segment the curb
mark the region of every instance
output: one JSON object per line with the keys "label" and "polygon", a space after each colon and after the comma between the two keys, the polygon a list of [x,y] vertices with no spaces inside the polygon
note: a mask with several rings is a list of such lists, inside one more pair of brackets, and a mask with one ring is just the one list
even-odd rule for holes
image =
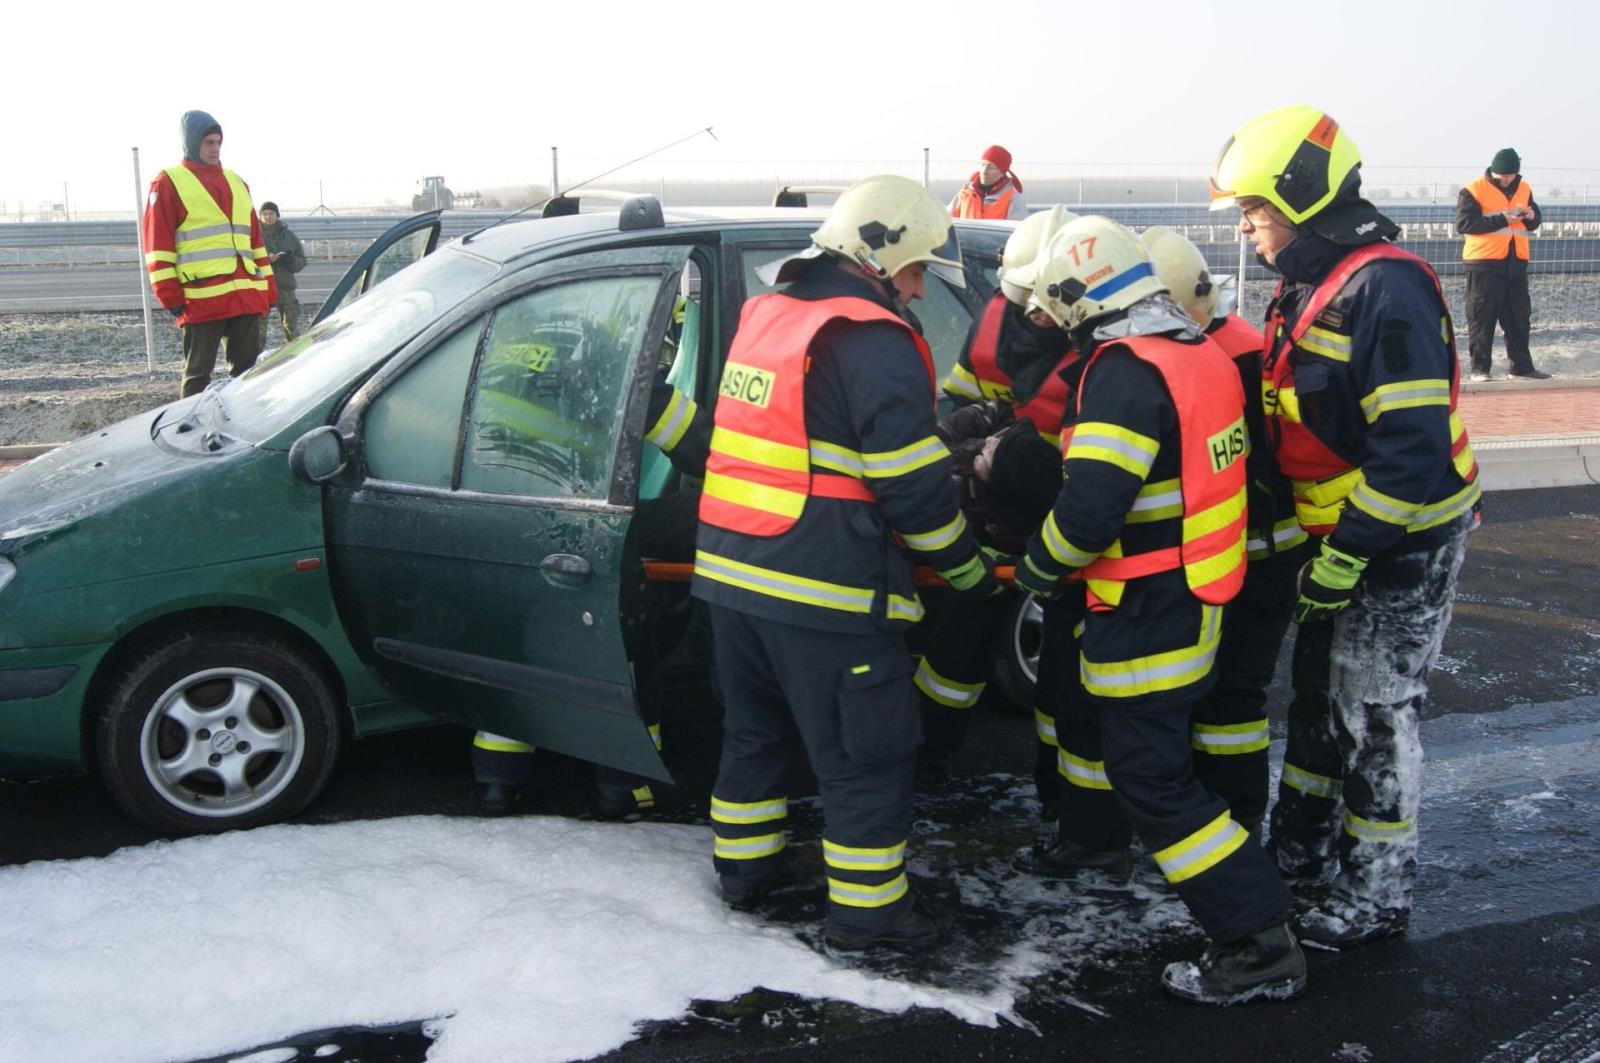
{"label": "curb", "polygon": [[36,443],[30,444],[0,445],[0,461],[23,460],[34,458],[63,445],[59,443]]}
{"label": "curb", "polygon": [[1559,390],[1600,389],[1600,377],[1553,377],[1547,380],[1523,380],[1506,377],[1496,378],[1489,381],[1470,381],[1463,375],[1458,389],[1464,393],[1491,393],[1508,391]]}

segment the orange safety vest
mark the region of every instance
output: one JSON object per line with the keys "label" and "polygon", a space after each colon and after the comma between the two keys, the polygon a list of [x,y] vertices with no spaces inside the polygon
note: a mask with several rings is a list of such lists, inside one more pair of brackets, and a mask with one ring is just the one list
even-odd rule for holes
{"label": "orange safety vest", "polygon": [[[1462,261],[1501,260],[1508,257],[1508,247],[1520,260],[1529,261],[1529,242],[1526,225],[1521,219],[1506,218],[1505,228],[1491,233],[1465,235]],[[1512,196],[1508,197],[1500,186],[1486,175],[1465,186],[1486,216],[1503,212],[1513,207],[1526,209],[1531,201],[1531,190],[1526,182],[1520,182]]]}
{"label": "orange safety vest", "polygon": [[1045,379],[1035,394],[1025,402],[1017,405],[1012,389],[1012,379],[998,365],[998,342],[1007,303],[1004,295],[996,294],[985,308],[968,355],[972,371],[984,396],[1012,402],[1016,417],[1028,417],[1042,437],[1053,443],[1057,442],[1071,392],[1060,372],[1080,358],[1078,352],[1070,347]]}
{"label": "orange safety vest", "polygon": [[[1145,336],[1113,341],[1158,371],[1176,408],[1181,455],[1180,488],[1183,504],[1181,545],[1123,556],[1117,544],[1082,570],[1088,584],[1090,607],[1102,609],[1121,598],[1120,583],[1182,567],[1190,591],[1203,602],[1219,605],[1234,599],[1243,583],[1246,560],[1246,466],[1247,439],[1243,392],[1236,369],[1216,343],[1185,344],[1165,337]],[[1096,360],[1112,343],[1102,344],[1091,356],[1079,389],[1078,414]]]}
{"label": "orange safety vest", "polygon": [[984,196],[977,192],[971,184],[966,185],[958,192],[956,205],[952,213],[955,218],[970,219],[1007,219],[1015,189],[1008,179],[1006,189],[991,203],[985,202]]}
{"label": "orange safety vest", "polygon": [[1206,334],[1219,345],[1230,358],[1236,358],[1248,354],[1263,355],[1264,340],[1263,333],[1235,313],[1230,313],[1223,319],[1223,323]]}
{"label": "orange safety vest", "polygon": [[911,326],[888,309],[863,298],[847,296],[807,301],[776,292],[747,300],[722,374],[699,512],[702,522],[751,536],[774,537],[794,527],[811,496],[873,503],[874,495],[861,478],[813,471],[804,406],[804,381],[810,365],[809,350],[817,334],[832,321],[887,322],[903,327],[916,343],[928,373],[931,400],[936,377],[928,344]]}
{"label": "orange safety vest", "polygon": [[[1265,411],[1278,440],[1275,452],[1280,468],[1291,479],[1297,514],[1307,533],[1324,536],[1334,530],[1343,501],[1355,487],[1360,470],[1320,441],[1300,418],[1289,349],[1298,344],[1323,310],[1335,300],[1360,269],[1380,259],[1412,262],[1425,271],[1446,306],[1437,276],[1425,260],[1388,242],[1377,242],[1354,249],[1322,280],[1300,311],[1294,325],[1285,333],[1282,315],[1274,311],[1269,349],[1263,367],[1263,396]],[[1451,459],[1464,484],[1471,484],[1478,476],[1478,467],[1457,410],[1459,387],[1459,361],[1452,332],[1445,336],[1450,355],[1449,418],[1451,433]]]}

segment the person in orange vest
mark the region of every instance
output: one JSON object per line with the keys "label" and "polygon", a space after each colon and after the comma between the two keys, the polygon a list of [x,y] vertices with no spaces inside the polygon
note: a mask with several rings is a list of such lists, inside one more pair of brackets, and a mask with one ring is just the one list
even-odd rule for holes
{"label": "person in orange vest", "polygon": [[184,367],[179,397],[200,393],[209,384],[219,345],[223,345],[231,377],[249,370],[260,355],[264,320],[279,295],[262,232],[245,181],[219,164],[223,137],[220,125],[206,111],[186,111],[180,122],[184,152],[183,161],[162,171],[150,185],[142,226],[148,278],[157,300],[172,314],[183,333]]}
{"label": "person in orange vest", "polygon": [[1265,819],[1269,797],[1269,732],[1266,704],[1281,645],[1291,624],[1299,569],[1306,559],[1308,536],[1295,517],[1290,483],[1279,468],[1266,439],[1261,389],[1263,333],[1232,311],[1235,288],[1221,284],[1212,275],[1200,249],[1180,233],[1162,226],[1149,226],[1141,235],[1160,279],[1187,314],[1222,348],[1238,369],[1245,392],[1249,435],[1246,575],[1240,594],[1225,610],[1215,686],[1196,704],[1192,736],[1196,773],[1203,785],[1226,799],[1236,821],[1255,832]]}
{"label": "person in orange vest", "polygon": [[1023,183],[1011,172],[1012,154],[1000,145],[992,145],[983,152],[976,170],[951,201],[948,209],[953,217],[968,219],[1024,219],[1029,215],[1023,199]]}
{"label": "person in orange vest", "polygon": [[1530,252],[1528,234],[1539,227],[1542,215],[1529,186],[1520,175],[1521,158],[1513,148],[1498,150],[1485,173],[1462,188],[1457,200],[1456,228],[1464,236],[1463,249],[1467,286],[1466,301],[1471,379],[1478,382],[1491,379],[1492,348],[1496,324],[1503,330],[1511,377],[1523,379],[1549,379],[1549,374],[1534,367],[1529,349],[1531,306],[1527,275]]}
{"label": "person in orange vest", "polygon": [[[1161,975],[1166,991],[1191,1002],[1220,1005],[1296,997],[1306,988],[1306,962],[1287,924],[1291,900],[1268,854],[1232,815],[1224,798],[1206,789],[1193,774],[1191,746],[1193,708],[1213,683],[1224,608],[1244,581],[1247,426],[1240,377],[1226,355],[1179,307],[1160,280],[1139,237],[1110,219],[1090,216],[1073,221],[1055,236],[1038,271],[1033,299],[1068,331],[1085,360],[1058,500],[1016,567],[1017,584],[1044,598],[1059,594],[1068,576],[1085,584],[1088,609],[1078,646],[1078,670],[1102,756],[1075,758],[1063,790],[1058,842],[1044,851],[1021,850],[1015,861],[1024,870],[1058,876],[1093,867],[1127,877],[1129,823],[1212,942],[1198,962],[1174,962]],[[1111,822],[1076,799],[1079,794],[1114,798],[1125,817]]]}
{"label": "person in orange vest", "polygon": [[1400,229],[1360,195],[1360,153],[1348,132],[1323,111],[1297,104],[1266,113],[1240,127],[1222,151],[1211,178],[1214,209],[1236,206],[1260,260],[1281,277],[1268,312],[1261,385],[1268,442],[1291,485],[1300,524],[1316,539],[1314,558],[1301,569],[1294,620],[1298,623],[1286,753],[1268,843],[1281,871],[1309,907],[1297,921],[1301,938],[1337,949],[1405,932],[1413,902],[1422,765],[1420,721],[1429,675],[1447,629],[1468,533],[1476,525],[1481,489],[1476,462],[1457,410],[1460,371],[1448,309],[1436,276],[1426,262],[1391,243]]}
{"label": "person in orange vest", "polygon": [[937,940],[947,921],[911,890],[905,863],[921,717],[904,635],[925,613],[913,581],[913,560],[930,564],[956,591],[980,600],[1004,592],[959,509],[949,452],[935,434],[935,379],[931,354],[905,305],[923,294],[928,269],[964,287],[962,261],[953,222],[938,201],[917,182],[889,175],[864,178],[841,194],[806,251],[764,268],[762,279],[787,288],[746,301],[722,374],[704,483],[691,593],[709,604],[716,686],[724,711],[724,744],[710,804],[714,862],[725,904],[754,909],[792,878],[785,837],[790,756],[802,743],[818,783],[824,819],[822,851],[827,880],[825,937],[835,948],[924,947]]}

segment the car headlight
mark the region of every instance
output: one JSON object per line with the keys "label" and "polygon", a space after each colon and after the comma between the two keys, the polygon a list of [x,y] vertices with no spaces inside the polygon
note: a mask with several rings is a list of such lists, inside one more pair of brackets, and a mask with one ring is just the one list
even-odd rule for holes
{"label": "car headlight", "polygon": [[14,577],[16,573],[16,565],[4,557],[0,557],[0,591],[2,591]]}

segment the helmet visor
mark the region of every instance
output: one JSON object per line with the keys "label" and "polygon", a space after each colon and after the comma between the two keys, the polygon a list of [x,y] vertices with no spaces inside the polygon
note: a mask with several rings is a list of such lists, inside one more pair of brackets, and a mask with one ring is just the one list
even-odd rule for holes
{"label": "helmet visor", "polygon": [[943,244],[918,259],[927,263],[928,269],[954,288],[966,288],[964,272],[958,238],[954,225],[950,225],[946,231],[946,237]]}

